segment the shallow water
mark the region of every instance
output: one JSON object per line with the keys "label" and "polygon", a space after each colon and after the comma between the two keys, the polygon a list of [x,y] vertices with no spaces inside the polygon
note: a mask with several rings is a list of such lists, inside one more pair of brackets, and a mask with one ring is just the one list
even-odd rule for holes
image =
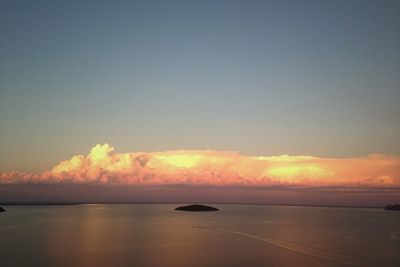
{"label": "shallow water", "polygon": [[241,205],[213,205],[221,211],[200,213],[173,211],[177,205],[167,204],[98,204],[92,205],[62,206],[6,206],[7,212],[0,214],[0,262],[2,267],[15,266],[140,266],[306,266],[400,266],[400,213],[376,209],[335,208]]}

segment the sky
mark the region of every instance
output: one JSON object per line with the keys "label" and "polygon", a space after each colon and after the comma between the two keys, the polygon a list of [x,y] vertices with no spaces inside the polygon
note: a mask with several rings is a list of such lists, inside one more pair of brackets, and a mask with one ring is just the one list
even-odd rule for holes
{"label": "sky", "polygon": [[[400,132],[400,16],[400,1],[339,0],[335,1],[21,1],[0,1],[0,172],[7,182],[33,179],[46,180],[54,167],[76,155],[84,155],[97,145],[111,144],[120,153],[171,153],[182,150],[194,155],[212,151],[225,155],[226,151],[233,151],[244,157],[310,156],[323,160],[340,159],[347,164],[351,159],[376,158],[393,158],[394,169],[381,168],[378,162],[372,166],[384,171],[370,173],[369,178],[389,176],[396,184],[399,178]],[[350,182],[364,181],[368,175],[347,178]]]}

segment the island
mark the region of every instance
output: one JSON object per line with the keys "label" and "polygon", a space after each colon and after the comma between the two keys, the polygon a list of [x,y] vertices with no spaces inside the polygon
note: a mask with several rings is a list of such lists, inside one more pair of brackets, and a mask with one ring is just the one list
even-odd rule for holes
{"label": "island", "polygon": [[214,207],[204,205],[194,204],[192,205],[182,206],[175,208],[175,210],[182,211],[200,212],[211,211],[218,211],[218,209]]}
{"label": "island", "polygon": [[5,212],[6,210],[4,208],[0,207],[0,212]]}
{"label": "island", "polygon": [[395,210],[400,211],[400,204],[396,204],[392,205],[393,204],[388,204],[387,206],[386,204],[385,210]]}

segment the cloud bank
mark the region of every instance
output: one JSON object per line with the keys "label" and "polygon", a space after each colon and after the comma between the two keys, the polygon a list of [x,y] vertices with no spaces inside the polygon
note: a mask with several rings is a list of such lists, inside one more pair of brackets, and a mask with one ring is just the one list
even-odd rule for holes
{"label": "cloud bank", "polygon": [[99,144],[92,148],[88,155],[77,155],[68,160],[61,162],[50,170],[37,174],[16,171],[4,173],[0,173],[0,184],[19,184],[28,183],[51,184],[89,184],[112,185],[161,185],[176,184],[199,185],[231,185],[268,186],[277,185],[322,186],[349,186],[396,187],[400,186],[400,157],[384,155],[372,155],[355,158],[323,158],[308,156],[273,156],[269,157],[257,156],[247,156],[234,152],[203,150],[185,150],[161,152],[115,153],[114,148],[107,144]]}

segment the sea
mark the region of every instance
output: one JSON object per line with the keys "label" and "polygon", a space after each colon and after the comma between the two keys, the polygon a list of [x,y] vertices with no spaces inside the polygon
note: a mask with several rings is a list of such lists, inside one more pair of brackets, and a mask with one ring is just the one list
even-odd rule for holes
{"label": "sea", "polygon": [[180,267],[200,266],[211,267],[237,267],[260,266],[276,267],[353,266],[371,267],[388,266],[400,266],[400,212],[369,208],[349,208],[218,204],[209,204],[220,210],[215,212],[198,212],[174,211],[178,204],[87,204],[83,205],[3,206],[7,211],[0,214],[0,267],[22,266],[115,267],[123,266]]}

